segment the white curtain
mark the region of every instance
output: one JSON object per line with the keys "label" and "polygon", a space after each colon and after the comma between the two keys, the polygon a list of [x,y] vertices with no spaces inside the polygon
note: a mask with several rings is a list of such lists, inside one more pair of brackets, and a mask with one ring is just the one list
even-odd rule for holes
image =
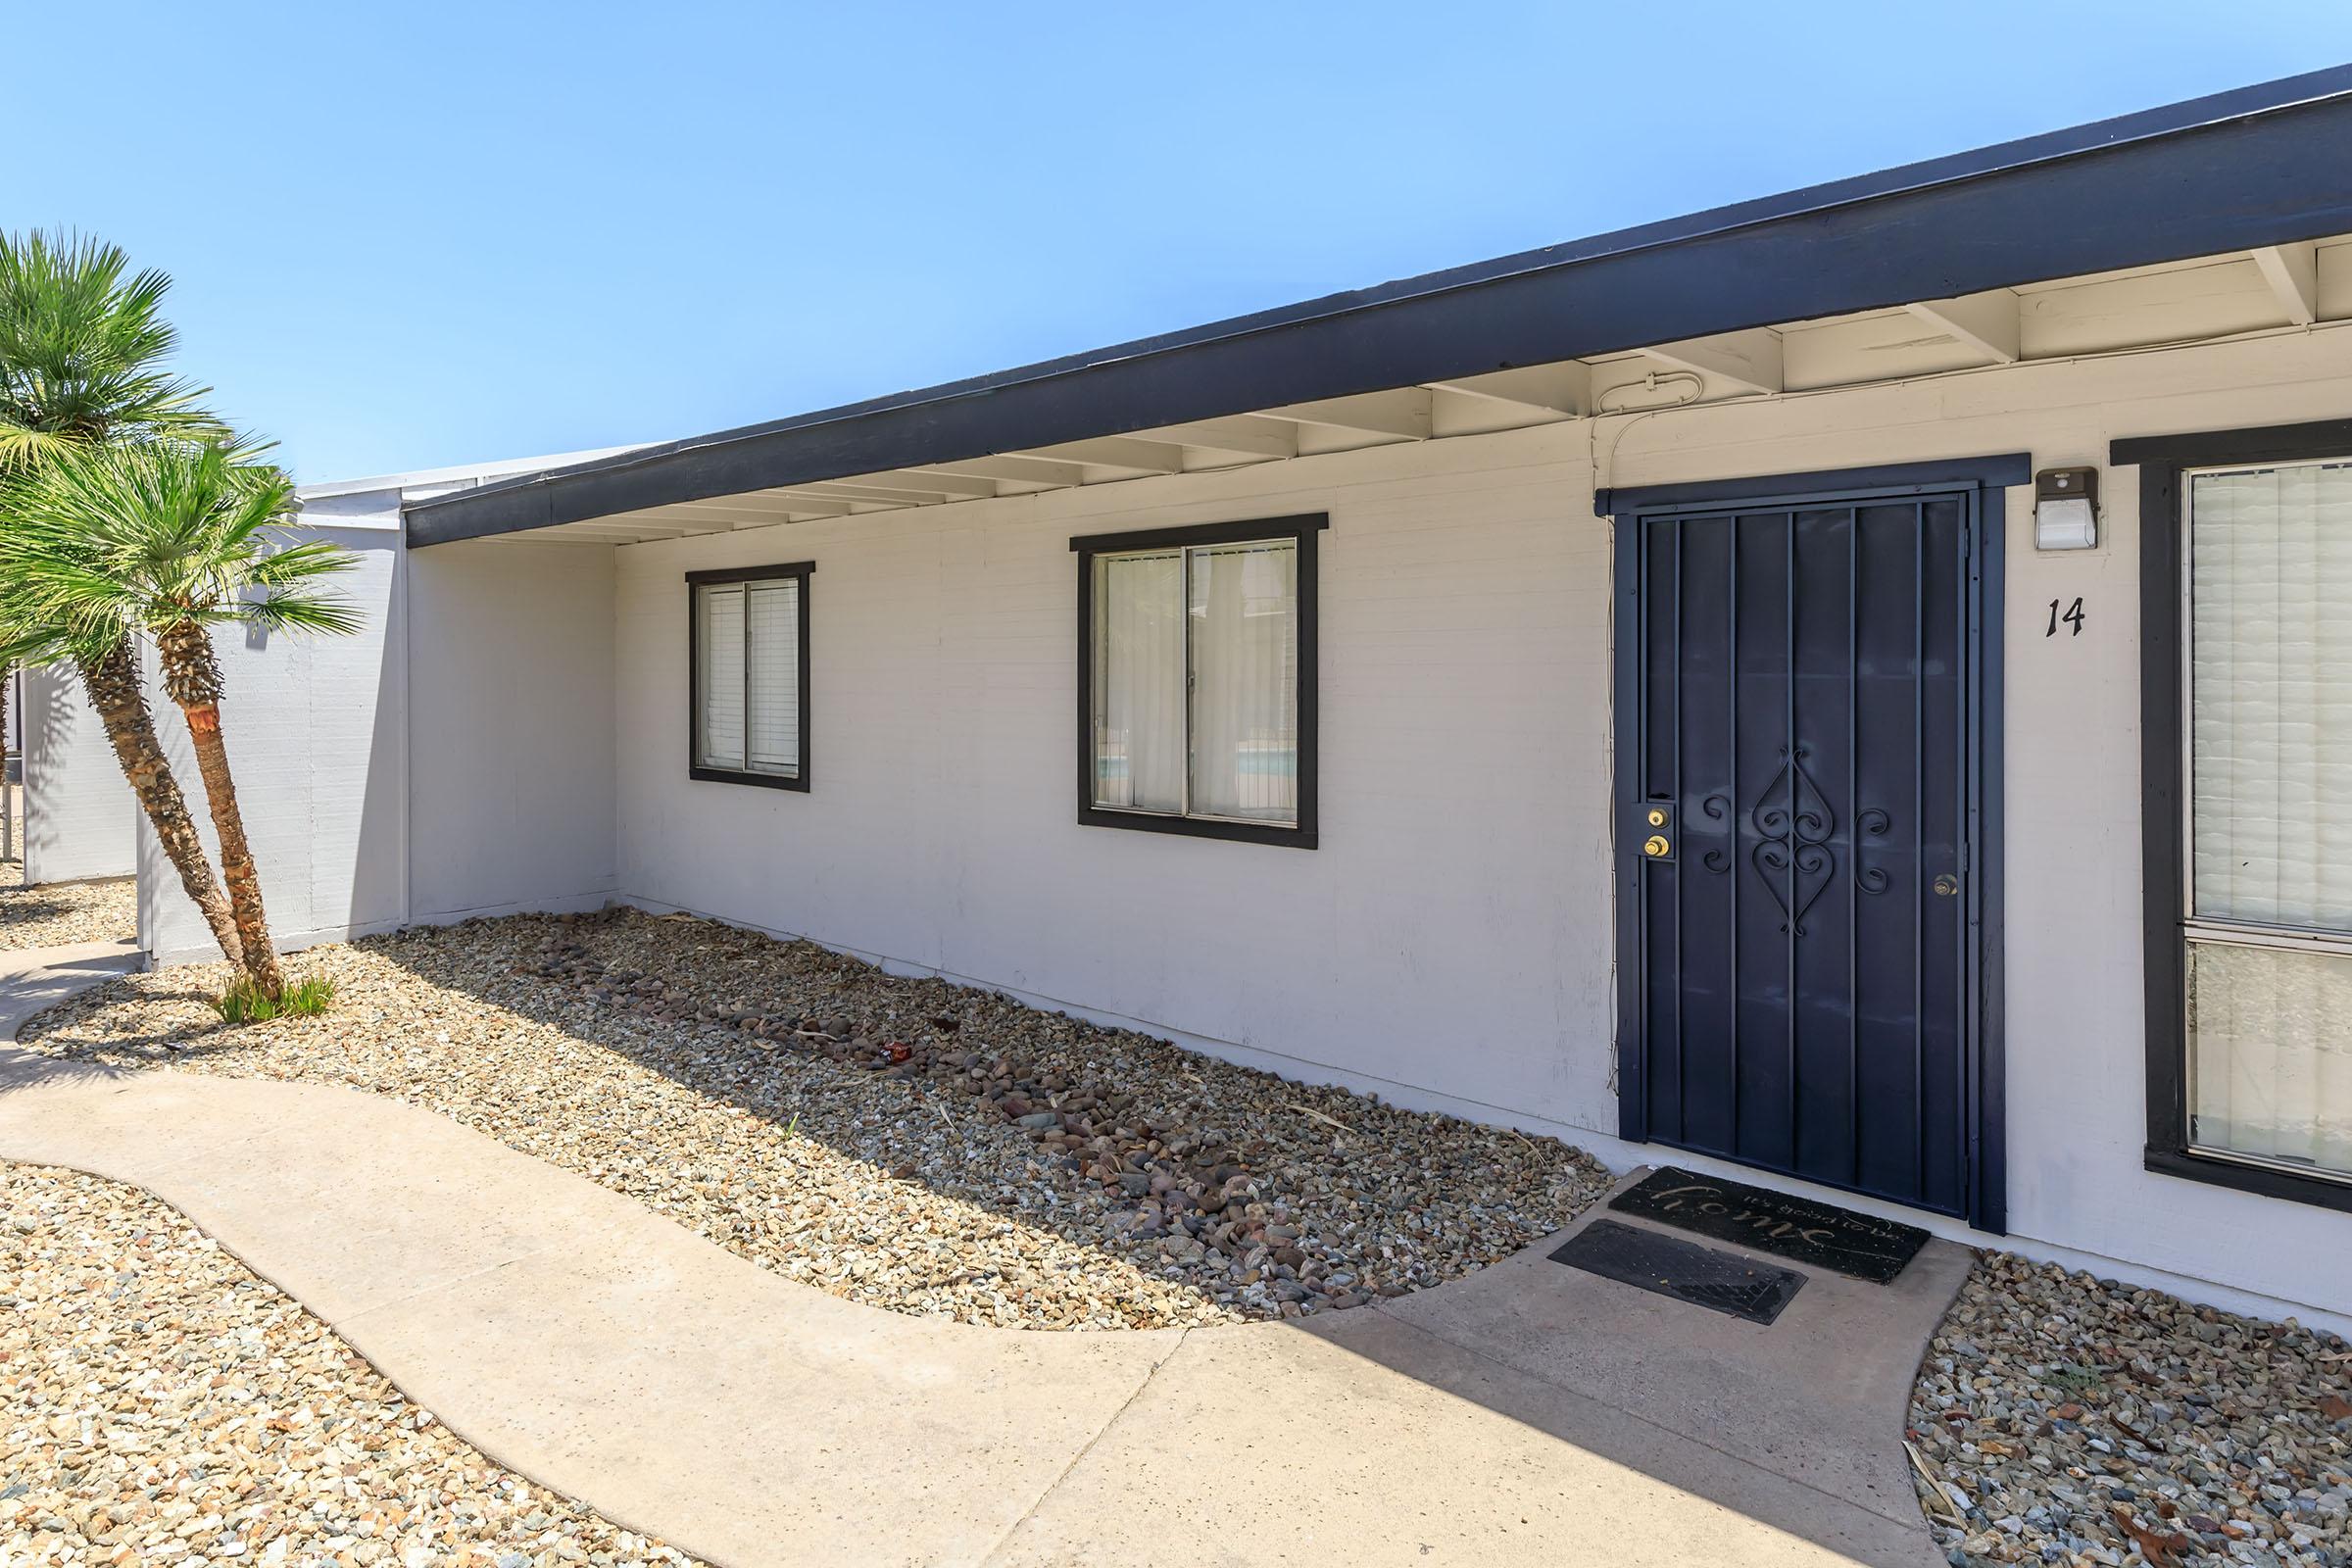
{"label": "white curtain", "polygon": [[1096,623],[1093,688],[1095,805],[1170,812],[1184,809],[1185,706],[1183,555],[1171,550],[1156,554],[1095,558],[1094,595]]}
{"label": "white curtain", "polygon": [[697,757],[703,766],[741,770],[745,761],[745,595],[739,584],[700,588],[697,595],[699,624],[697,634],[701,667],[697,675],[702,708],[697,716]]}
{"label": "white curtain", "polygon": [[1200,814],[1276,821],[1297,819],[1297,546],[1287,540],[1197,549],[1191,556],[1190,611],[1193,628],[1193,810]]}
{"label": "white curtain", "polygon": [[[2299,466],[2192,476],[2189,499],[2189,708],[2193,919],[2202,924],[2259,924],[2352,934],[2352,464]],[[2352,956],[2191,941],[2189,958],[2194,1138],[2204,1147],[2352,1171]]]}
{"label": "white curtain", "polygon": [[749,617],[749,751],[745,765],[751,770],[793,776],[800,765],[799,583],[794,580],[748,584]]}

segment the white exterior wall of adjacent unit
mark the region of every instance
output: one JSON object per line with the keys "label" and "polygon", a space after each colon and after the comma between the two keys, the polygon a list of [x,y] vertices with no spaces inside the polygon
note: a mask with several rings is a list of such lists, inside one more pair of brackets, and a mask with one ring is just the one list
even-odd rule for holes
{"label": "white exterior wall of adjacent unit", "polygon": [[[609,551],[514,542],[408,553],[400,529],[401,487],[342,492],[306,499],[304,522],[359,557],[359,567],[334,583],[365,614],[357,637],[216,636],[224,673],[223,729],[274,935],[286,950],[475,913],[601,907],[613,891],[612,561]],[[218,947],[140,816],[141,941],[161,963],[217,959]],[[169,757],[199,820],[207,815],[184,723],[149,682]]]}
{"label": "white exterior wall of adjacent unit", "polygon": [[[604,808],[569,771],[616,740],[615,892],[647,906],[687,908],[1117,1020],[1239,1060],[1572,1138],[1621,1165],[1664,1152],[1618,1144],[1611,1073],[1610,531],[1591,511],[1594,489],[2027,451],[2037,466],[2104,465],[2110,438],[2340,416],[2352,400],[2342,337],[2321,333],[2063,363],[1294,460],[1269,466],[617,548],[616,715],[575,710],[566,736],[504,737],[571,821],[593,823]],[[2033,551],[2028,490],[2007,496],[2006,680],[2008,1244],[2221,1300],[2334,1318],[2352,1306],[2352,1218],[2143,1171],[2136,486],[2129,469],[2108,474],[2100,548],[2062,556]],[[1075,819],[1075,534],[1322,511],[1320,848],[1314,852],[1082,826]],[[685,570],[813,559],[811,792],[804,794],[688,780]],[[515,808],[466,752],[419,729],[418,768],[452,768],[478,797],[474,837],[416,844],[417,877],[492,876],[467,861],[497,848]],[[487,544],[418,552],[448,568],[545,547]],[[2043,638],[2049,599],[2085,602],[2084,636]],[[435,679],[511,681],[498,667],[451,658]],[[574,672],[543,704],[586,703],[596,683]]]}
{"label": "white exterior wall of adjacent unit", "polygon": [[24,669],[17,702],[9,716],[11,730],[21,728],[24,816],[23,860],[26,885],[131,876],[136,868],[139,808],[77,677],[69,670]]}
{"label": "white exterior wall of adjacent unit", "polygon": [[[220,630],[213,638],[223,673],[222,730],[273,933],[281,947],[296,948],[398,926],[403,911],[401,803],[408,738],[400,601],[405,572],[397,489],[329,498],[306,504],[305,518],[320,538],[352,552],[359,564],[333,585],[364,612],[364,626],[355,637],[314,637]],[[162,962],[216,960],[220,953],[144,817],[139,814],[141,944]],[[184,720],[152,677],[147,688],[168,757],[217,865],[217,846]]]}

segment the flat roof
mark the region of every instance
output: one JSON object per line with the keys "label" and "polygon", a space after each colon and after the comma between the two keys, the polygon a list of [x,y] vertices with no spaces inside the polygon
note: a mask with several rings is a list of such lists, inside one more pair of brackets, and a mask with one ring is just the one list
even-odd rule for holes
{"label": "flat roof", "polygon": [[301,499],[321,499],[432,486],[467,486],[515,475],[573,467],[635,450],[634,446],[618,446],[461,465],[397,473],[319,481],[296,486]]}
{"label": "flat roof", "polygon": [[405,506],[412,547],[514,532],[683,503],[1074,442],[1848,313],[2300,241],[2352,230],[2352,65],[2340,67],[981,376],[516,476]]}

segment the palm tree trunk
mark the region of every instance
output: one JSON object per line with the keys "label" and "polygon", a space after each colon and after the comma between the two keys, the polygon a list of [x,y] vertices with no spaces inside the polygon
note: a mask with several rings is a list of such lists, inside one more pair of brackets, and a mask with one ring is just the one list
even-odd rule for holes
{"label": "palm tree trunk", "polygon": [[78,669],[86,693],[116,752],[121,766],[155,830],[162,849],[178,873],[184,890],[199,909],[230,961],[241,962],[241,945],[227,901],[211,866],[177,782],[163,752],[143,691],[131,643],[126,638],[102,659],[80,662]]}
{"label": "palm tree trunk", "polygon": [[8,746],[7,714],[10,668],[0,663],[0,813],[6,814],[10,820],[0,824],[0,842],[5,844],[8,858],[22,861],[24,857],[22,847],[18,846],[13,800],[7,779]]}
{"label": "palm tree trunk", "polygon": [[165,687],[180,707],[187,721],[220,850],[220,868],[247,976],[264,995],[275,1000],[283,991],[283,979],[268,927],[255,862],[247,840],[220,727],[219,668],[208,631],[198,623],[183,621],[164,629],[157,637]]}

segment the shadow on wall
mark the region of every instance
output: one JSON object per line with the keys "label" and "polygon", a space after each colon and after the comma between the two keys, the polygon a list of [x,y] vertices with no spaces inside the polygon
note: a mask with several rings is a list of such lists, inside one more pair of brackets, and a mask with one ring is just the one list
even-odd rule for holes
{"label": "shadow on wall", "polygon": [[[367,579],[382,586],[369,605],[369,630],[355,640],[353,667],[366,675],[368,699],[364,741],[357,724],[321,732],[335,744],[364,748],[365,762],[351,769],[321,768],[348,788],[351,773],[358,774],[356,819],[346,822],[347,798],[314,802],[314,813],[346,832],[351,883],[339,906],[332,891],[333,864],[313,867],[314,896],[321,902],[320,916],[338,912],[344,937],[395,928],[407,918],[406,863],[409,852],[406,798],[411,739],[407,646],[410,564],[400,533],[369,538],[383,562]],[[312,941],[336,940],[322,929]],[[350,536],[336,534],[337,540],[353,548]],[[367,642],[374,643],[373,659],[367,658]],[[397,521],[398,495],[390,499]],[[357,690],[341,700],[358,702]],[[305,514],[319,516],[315,505]]]}
{"label": "shadow on wall", "polygon": [[58,813],[49,796],[59,783],[47,777],[52,760],[61,756],[75,730],[74,711],[76,695],[57,674],[43,669],[26,669],[12,695],[16,708],[10,716],[20,750],[16,760],[22,791],[22,819],[19,825],[17,880],[28,888],[40,885],[34,880],[45,859],[62,846]]}
{"label": "shadow on wall", "polygon": [[26,885],[131,876],[138,866],[139,808],[95,713],[89,707],[76,674],[65,669],[26,669],[22,684],[24,816],[23,874]]}

